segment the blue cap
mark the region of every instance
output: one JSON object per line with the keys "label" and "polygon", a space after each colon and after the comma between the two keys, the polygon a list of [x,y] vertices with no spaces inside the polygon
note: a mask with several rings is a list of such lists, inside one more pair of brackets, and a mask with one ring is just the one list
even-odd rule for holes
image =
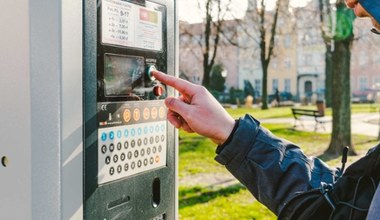
{"label": "blue cap", "polygon": [[360,4],[369,12],[378,23],[380,23],[380,1],[378,0],[359,0]]}

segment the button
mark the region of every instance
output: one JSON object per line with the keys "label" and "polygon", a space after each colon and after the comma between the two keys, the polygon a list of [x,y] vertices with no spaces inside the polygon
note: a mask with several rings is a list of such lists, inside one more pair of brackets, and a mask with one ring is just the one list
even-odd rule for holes
{"label": "button", "polygon": [[114,148],[114,144],[112,142],[109,147],[110,152],[113,152],[115,147]]}
{"label": "button", "polygon": [[127,156],[129,160],[130,159],[132,158],[132,152],[128,152]]}
{"label": "button", "polygon": [[158,163],[160,162],[160,156],[158,154],[155,158],[155,162]]}
{"label": "button", "polygon": [[139,151],[137,150],[135,150],[134,155],[134,156],[136,159],[139,155]]}
{"label": "button", "polygon": [[131,129],[131,136],[135,136],[135,129]]}
{"label": "button", "polygon": [[145,150],[143,149],[141,149],[140,154],[142,157],[145,155]]}
{"label": "button", "polygon": [[126,123],[128,123],[130,121],[131,117],[131,111],[129,109],[125,109],[123,113],[123,118]]}
{"label": "button", "polygon": [[144,127],[144,134],[147,134],[149,129],[147,128],[149,127]]}
{"label": "button", "polygon": [[162,150],[162,146],[160,144],[158,147],[158,151],[161,152]]}
{"label": "button", "polygon": [[144,108],[143,113],[143,118],[146,120],[148,120],[150,116],[150,112],[149,108]]}
{"label": "button", "polygon": [[164,88],[160,85],[157,85],[153,87],[153,94],[158,97],[162,96],[164,92]]}
{"label": "button", "polygon": [[154,158],[152,156],[149,161],[151,165],[152,164],[154,163]]}
{"label": "button", "polygon": [[146,69],[146,74],[148,78],[152,81],[156,80],[155,79],[155,78],[152,74],[152,72],[157,70],[155,66],[156,65],[148,65]]}
{"label": "button", "polygon": [[161,138],[162,143],[165,139],[165,135],[162,135]]}
{"label": "button", "polygon": [[139,128],[137,130],[138,135],[141,135],[142,134],[142,130],[143,129]]}
{"label": "button", "polygon": [[122,169],[122,166],[120,164],[117,168],[117,172],[120,173],[121,173]]}
{"label": "button", "polygon": [[135,162],[132,162],[131,164],[131,168],[134,169],[136,165]]}
{"label": "button", "polygon": [[160,141],[160,137],[157,135],[155,138],[155,142],[158,143]]}
{"label": "button", "polygon": [[104,141],[106,141],[107,137],[107,135],[104,131],[101,136],[101,140]]}
{"label": "button", "polygon": [[127,163],[125,163],[124,168],[125,171],[128,171],[129,167],[129,164]]}
{"label": "button", "polygon": [[148,144],[148,138],[144,138],[143,142],[145,146],[146,145]]}
{"label": "button", "polygon": [[153,107],[151,110],[151,115],[152,119],[156,119],[157,117],[158,111],[156,107]]}
{"label": "button", "polygon": [[147,153],[149,156],[151,152],[151,148],[149,146],[147,149]]}
{"label": "button", "polygon": [[140,110],[138,109],[134,109],[133,113],[133,117],[135,121],[139,121],[140,117]]}
{"label": "button", "polygon": [[165,116],[165,108],[164,107],[160,107],[159,110],[159,116],[160,118],[164,118]]}
{"label": "button", "polygon": [[107,147],[108,146],[104,145],[101,147],[101,151],[103,154],[107,152]]}
{"label": "button", "polygon": [[142,166],[142,161],[140,160],[138,160],[137,165],[139,168]]}
{"label": "button", "polygon": [[125,129],[124,134],[125,137],[128,137],[129,136],[129,132],[128,129]]}
{"label": "button", "polygon": [[113,158],[114,163],[117,163],[118,161],[118,155],[114,155]]}
{"label": "button", "polygon": [[148,159],[144,159],[144,166],[147,166],[148,164]]}
{"label": "button", "polygon": [[108,156],[105,158],[105,162],[107,165],[110,164],[111,160],[110,156]]}
{"label": "button", "polygon": [[112,175],[113,175],[115,171],[114,167],[111,167],[109,170],[109,174]]}
{"label": "button", "polygon": [[122,145],[119,141],[117,144],[117,149],[120,150],[121,150],[122,146]]}
{"label": "button", "polygon": [[137,145],[140,146],[142,145],[142,140],[139,138],[137,141]]}
{"label": "button", "polygon": [[122,153],[120,157],[121,161],[124,161],[126,157],[125,153]]}
{"label": "button", "polygon": [[122,137],[122,133],[119,129],[117,132],[117,137],[120,139]]}
{"label": "button", "polygon": [[154,143],[154,138],[152,137],[151,136],[149,140],[151,145],[152,144]]}
{"label": "button", "polygon": [[132,140],[131,143],[131,147],[134,148],[136,144],[135,140]]}
{"label": "button", "polygon": [[114,138],[114,132],[112,130],[109,134],[110,141],[111,140],[115,139]]}
{"label": "button", "polygon": [[157,149],[154,145],[152,152],[155,153],[157,152]]}
{"label": "button", "polygon": [[128,149],[129,145],[129,143],[130,142],[126,141],[124,143],[124,148],[127,149]]}

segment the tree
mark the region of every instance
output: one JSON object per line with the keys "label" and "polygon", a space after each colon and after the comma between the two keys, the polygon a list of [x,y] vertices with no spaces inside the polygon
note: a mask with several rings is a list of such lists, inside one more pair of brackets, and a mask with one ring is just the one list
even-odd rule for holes
{"label": "tree", "polygon": [[[267,1],[263,0],[249,0],[249,4],[252,11],[249,13],[250,17],[249,19],[252,21],[253,29],[257,29],[259,34],[258,38],[258,42],[260,54],[260,58],[262,70],[262,109],[268,109],[268,104],[267,100],[268,92],[268,70],[269,64],[274,53],[275,44],[275,40],[277,32],[277,26],[280,10],[281,9],[287,10],[289,5],[289,1],[276,0],[276,2],[274,10],[269,12],[267,9]],[[259,3],[259,6],[256,4]]]}
{"label": "tree", "polygon": [[[230,5],[232,0],[198,0],[198,8],[204,15],[204,21],[199,24],[180,24],[180,37],[186,36],[191,39],[190,42],[194,42],[197,46],[193,53],[202,64],[203,70],[202,85],[209,89],[210,83],[211,71],[217,60],[220,47],[232,45],[236,44],[234,38],[236,38],[236,26],[234,23],[240,22],[236,19],[227,20],[227,15],[231,15]],[[198,53],[200,48],[201,55]]]}
{"label": "tree", "polygon": [[221,64],[217,64],[213,66],[211,73],[210,89],[210,90],[214,90],[219,92],[223,92],[225,88],[225,77],[223,77],[223,72],[224,70],[222,65]]}
{"label": "tree", "polygon": [[[332,10],[329,10],[327,14],[323,14],[327,10],[322,10],[321,15],[321,20],[327,22],[332,31],[329,33],[323,32],[323,38],[324,37],[328,52],[326,54],[326,74],[330,74],[331,84],[325,85],[330,87],[327,89],[331,92],[331,105],[333,114],[332,133],[330,143],[326,152],[335,155],[341,154],[342,150],[345,146],[349,146],[351,149],[351,154],[356,154],[356,153],[353,147],[351,136],[351,108],[350,85],[350,69],[351,51],[350,51],[353,39],[353,22],[355,17],[351,9],[347,8],[343,0],[338,0],[336,3],[336,15],[331,17],[330,17]],[[325,7],[330,8],[329,1],[320,0],[321,9]]]}

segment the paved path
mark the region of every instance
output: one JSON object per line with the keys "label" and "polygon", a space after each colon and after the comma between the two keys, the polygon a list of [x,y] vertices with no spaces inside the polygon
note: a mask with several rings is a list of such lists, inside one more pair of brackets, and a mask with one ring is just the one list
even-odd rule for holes
{"label": "paved path", "polygon": [[[351,118],[351,130],[353,134],[362,134],[375,137],[379,136],[379,128],[380,130],[379,121],[379,112],[373,113],[363,113],[353,114]],[[313,118],[309,117],[304,117],[302,121],[303,126],[302,127],[298,121],[296,130],[314,131],[315,122]],[[320,126],[318,126],[317,132],[326,133],[331,133],[332,127],[332,121],[331,116],[327,116],[321,119],[325,121],[324,126],[325,130]],[[294,124],[295,121],[294,118],[275,118],[271,119],[263,119],[259,121],[262,123],[285,123]]]}

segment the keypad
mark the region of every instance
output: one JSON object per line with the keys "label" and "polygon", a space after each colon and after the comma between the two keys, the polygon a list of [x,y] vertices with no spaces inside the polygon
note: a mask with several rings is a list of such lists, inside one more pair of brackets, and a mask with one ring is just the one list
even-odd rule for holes
{"label": "keypad", "polygon": [[[166,120],[142,123],[119,126],[102,128],[98,130],[98,184],[102,184],[122,178],[141,173],[153,169],[165,166],[166,162],[167,140],[166,136],[167,124]],[[140,119],[140,115],[138,112],[131,112],[135,120]],[[153,110],[150,117],[157,117],[157,111]],[[130,118],[129,114],[125,113],[124,117]]]}

